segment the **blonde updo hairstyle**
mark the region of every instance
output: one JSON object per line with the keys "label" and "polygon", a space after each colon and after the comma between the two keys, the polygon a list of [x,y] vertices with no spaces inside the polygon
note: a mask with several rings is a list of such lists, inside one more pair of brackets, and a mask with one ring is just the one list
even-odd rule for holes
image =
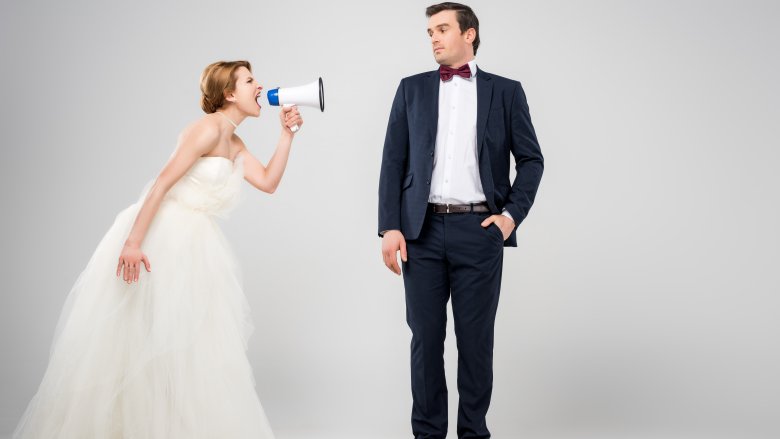
{"label": "blonde updo hairstyle", "polygon": [[205,113],[209,114],[215,112],[225,104],[225,96],[235,90],[236,79],[236,71],[241,67],[245,67],[251,71],[251,66],[249,62],[241,60],[242,61],[221,61],[213,63],[206,67],[203,72],[200,79],[201,101],[201,107]]}

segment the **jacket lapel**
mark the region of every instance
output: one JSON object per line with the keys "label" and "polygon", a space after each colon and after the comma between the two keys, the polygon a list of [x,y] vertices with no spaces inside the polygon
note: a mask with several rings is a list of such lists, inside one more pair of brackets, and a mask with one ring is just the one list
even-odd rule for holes
{"label": "jacket lapel", "polygon": [[478,72],[476,77],[477,83],[477,147],[478,157],[481,157],[482,147],[484,142],[486,126],[492,98],[493,85],[492,78],[490,74],[478,68]]}
{"label": "jacket lapel", "polygon": [[421,114],[426,115],[428,119],[423,122],[428,126],[431,142],[435,143],[437,133],[438,121],[439,97],[439,86],[440,78],[437,70],[428,73],[425,79],[426,83],[424,88],[426,95],[424,102],[427,107]]}

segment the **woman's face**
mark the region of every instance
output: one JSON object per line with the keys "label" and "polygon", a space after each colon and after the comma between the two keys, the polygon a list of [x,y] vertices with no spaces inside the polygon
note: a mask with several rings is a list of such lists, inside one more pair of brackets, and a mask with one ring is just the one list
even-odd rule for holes
{"label": "woman's face", "polygon": [[261,108],[260,101],[261,92],[262,88],[249,70],[245,67],[240,67],[236,72],[237,80],[235,86],[235,90],[228,96],[228,100],[232,102],[240,111],[248,116],[259,117]]}

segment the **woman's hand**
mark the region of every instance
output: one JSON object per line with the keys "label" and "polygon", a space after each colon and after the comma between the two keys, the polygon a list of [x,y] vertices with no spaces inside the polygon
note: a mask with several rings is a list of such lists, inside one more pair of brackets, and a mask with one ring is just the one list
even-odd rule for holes
{"label": "woman's hand", "polygon": [[297,106],[282,106],[280,113],[280,120],[282,127],[283,131],[287,134],[293,135],[294,134],[291,128],[297,124],[299,128],[302,126],[303,122],[299,112]]}
{"label": "woman's hand", "polygon": [[124,268],[123,278],[127,283],[136,282],[138,281],[140,268],[140,264],[142,261],[148,273],[151,271],[149,261],[145,254],[141,250],[139,246],[127,243],[126,242],[120,255],[117,270],[117,275],[118,277]]}

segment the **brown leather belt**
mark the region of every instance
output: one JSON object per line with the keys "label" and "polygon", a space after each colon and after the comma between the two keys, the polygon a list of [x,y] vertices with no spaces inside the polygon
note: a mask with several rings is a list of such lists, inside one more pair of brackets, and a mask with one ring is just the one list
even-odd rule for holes
{"label": "brown leather belt", "polygon": [[480,203],[460,204],[448,204],[428,203],[429,208],[434,213],[443,213],[447,214],[452,213],[472,213],[470,212],[485,213],[490,212],[488,205],[485,201]]}

